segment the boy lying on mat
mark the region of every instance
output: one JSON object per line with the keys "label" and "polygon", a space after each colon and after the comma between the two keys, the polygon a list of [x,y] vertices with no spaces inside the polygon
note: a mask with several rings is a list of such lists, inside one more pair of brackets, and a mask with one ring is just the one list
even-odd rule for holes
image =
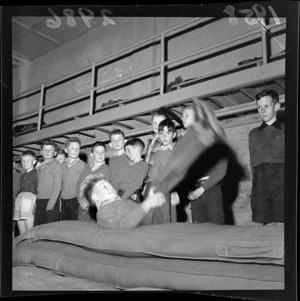
{"label": "boy lying on mat", "polygon": [[108,228],[130,228],[135,227],[138,225],[145,225],[152,224],[152,209],[162,206],[165,202],[164,194],[160,192],[154,192],[154,187],[151,188],[146,199],[141,203],[136,203],[131,200],[123,200],[119,197],[111,184],[100,175],[92,174],[85,178],[81,185],[81,196],[89,202],[91,206],[97,206],[97,223],[103,227]]}

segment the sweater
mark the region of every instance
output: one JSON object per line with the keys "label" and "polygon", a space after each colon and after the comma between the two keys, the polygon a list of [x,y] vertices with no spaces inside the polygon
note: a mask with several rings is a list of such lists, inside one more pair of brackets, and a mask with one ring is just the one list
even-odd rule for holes
{"label": "sweater", "polygon": [[138,204],[130,200],[117,200],[106,205],[102,205],[97,212],[97,223],[101,226],[105,228],[109,228],[116,229],[120,228],[122,229],[131,228],[135,227],[139,225],[147,225],[152,223],[152,213],[146,213],[140,204]]}
{"label": "sweater", "polygon": [[76,193],[76,185],[81,173],[87,165],[85,162],[78,158],[69,166],[68,165],[68,160],[67,160],[61,164],[62,168],[62,174],[63,180],[61,196],[62,199],[68,199],[75,198],[77,194]]}
{"label": "sweater", "polygon": [[276,120],[273,124],[267,125],[264,121],[259,127],[252,129],[249,133],[249,146],[250,164],[252,169],[260,165],[268,163],[285,163],[285,125],[278,120]]}
{"label": "sweater", "polygon": [[125,200],[129,198],[133,194],[139,190],[143,185],[148,173],[148,165],[145,161],[141,161],[132,165],[128,161],[127,163],[119,167],[119,169],[112,173],[111,182],[112,185],[120,197]]}
{"label": "sweater", "polygon": [[30,192],[36,195],[37,193],[38,181],[37,176],[37,172],[35,168],[33,168],[30,172],[26,172],[21,175],[20,178],[20,188],[19,192]]}
{"label": "sweater", "polygon": [[61,191],[62,185],[62,169],[60,163],[54,159],[50,162],[46,163],[45,161],[41,163],[40,167],[37,169],[38,183],[38,188],[37,199],[49,199],[48,204],[54,207],[57,200]]}

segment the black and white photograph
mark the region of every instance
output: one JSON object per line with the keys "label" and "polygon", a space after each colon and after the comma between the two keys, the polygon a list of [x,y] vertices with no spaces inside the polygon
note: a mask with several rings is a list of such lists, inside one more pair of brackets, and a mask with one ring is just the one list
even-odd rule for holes
{"label": "black and white photograph", "polygon": [[297,290],[297,247],[298,99],[299,31],[299,3],[291,1],[260,1],[254,2],[184,5],[95,5],[1,6],[1,216],[0,234],[1,297],[106,293],[153,294],[183,293],[200,298],[258,300],[296,300]]}

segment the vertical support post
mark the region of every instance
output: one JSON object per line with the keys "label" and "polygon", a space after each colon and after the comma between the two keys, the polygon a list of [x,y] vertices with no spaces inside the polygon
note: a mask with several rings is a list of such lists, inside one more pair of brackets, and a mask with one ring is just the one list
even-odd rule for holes
{"label": "vertical support post", "polygon": [[95,62],[92,63],[91,81],[90,100],[90,104],[89,115],[93,115],[94,109],[94,95],[95,79]]}
{"label": "vertical support post", "polygon": [[[267,48],[267,34],[265,29],[262,25],[261,27],[261,31],[262,47],[262,54],[263,64],[267,64],[268,63],[268,59],[267,54],[268,53]],[[263,24],[267,24],[265,22],[265,17],[263,20]]]}
{"label": "vertical support post", "polygon": [[44,84],[42,84],[41,87],[40,94],[41,92],[40,97],[40,102],[38,118],[38,125],[37,130],[41,130],[42,124],[43,114],[44,98]]}
{"label": "vertical support post", "polygon": [[160,70],[160,94],[163,94],[164,92],[164,85],[165,79],[164,72],[165,68],[164,64],[165,60],[165,38],[164,33],[161,33],[160,46],[161,44],[160,55],[161,53],[160,62],[161,63]]}

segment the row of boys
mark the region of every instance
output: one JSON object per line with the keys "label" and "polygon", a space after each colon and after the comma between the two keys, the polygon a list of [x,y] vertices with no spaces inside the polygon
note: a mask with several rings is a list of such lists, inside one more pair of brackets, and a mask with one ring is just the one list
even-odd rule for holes
{"label": "row of boys", "polygon": [[[35,169],[36,158],[33,151],[25,151],[22,155],[22,164],[26,172],[21,176],[19,193],[15,203],[14,214],[14,219],[18,222],[20,233],[35,225],[57,221],[59,216],[61,220],[78,220],[92,221],[95,216],[87,201],[80,196],[80,185],[87,175],[94,173],[101,173],[107,181],[111,182],[121,199],[130,199],[136,202],[142,202],[143,196],[152,180],[160,173],[164,162],[168,160],[175,144],[176,131],[174,123],[158,110],[153,114],[152,123],[154,135],[147,145],[145,160],[142,156],[145,146],[142,140],[138,138],[131,138],[125,144],[125,134],[120,130],[116,129],[111,132],[110,137],[113,153],[108,165],[105,163],[106,157],[105,144],[96,141],[92,146],[91,155],[94,161],[90,166],[79,158],[80,148],[80,141],[76,136],[67,140],[65,147],[66,159],[62,164],[58,162],[63,154],[58,154],[55,161],[57,149],[55,143],[51,141],[44,141],[41,147],[43,162]],[[284,166],[284,126],[276,119],[276,112],[280,107],[277,93],[271,90],[261,92],[257,97],[258,111],[264,121],[260,127],[252,130],[249,135],[249,141],[250,161],[254,176],[253,183],[253,190],[251,202],[254,222],[265,224],[276,222],[283,222],[283,185],[282,181]],[[170,195],[171,206],[165,206],[155,209],[156,223],[172,222],[177,221],[175,206],[179,204],[179,200],[188,199],[191,203],[192,221],[196,223],[207,222],[224,223],[224,216],[221,183],[226,173],[228,158],[219,156],[213,152],[208,155],[214,163],[209,165],[204,174],[197,173],[196,181],[187,191],[182,187]],[[182,119],[185,130],[195,121],[195,113],[192,107],[186,107],[183,111]],[[270,172],[271,167],[278,178],[278,182],[266,191],[266,187],[269,183],[266,177]],[[273,193],[276,185],[276,197]],[[270,193],[274,201],[270,202]],[[262,179],[264,181],[262,190]]]}

